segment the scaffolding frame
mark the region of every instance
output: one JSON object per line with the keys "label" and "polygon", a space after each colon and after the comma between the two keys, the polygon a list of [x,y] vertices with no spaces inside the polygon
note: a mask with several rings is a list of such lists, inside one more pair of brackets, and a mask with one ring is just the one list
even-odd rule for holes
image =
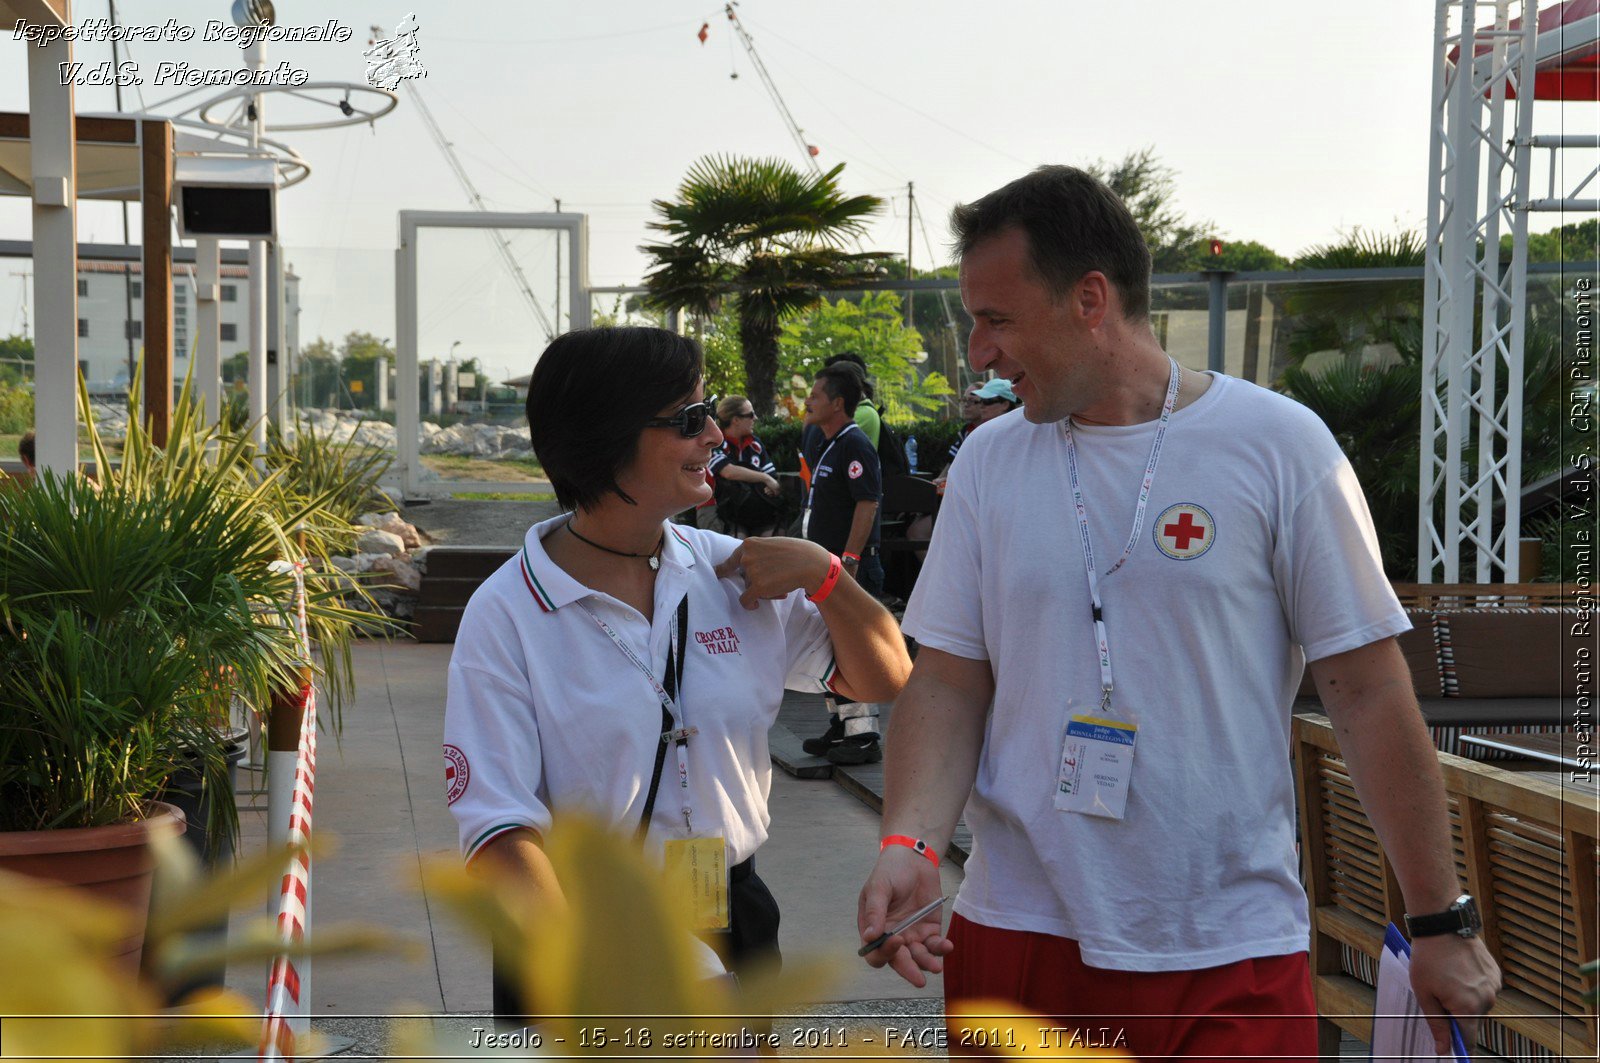
{"label": "scaffolding frame", "polygon": [[[1465,551],[1477,582],[1518,582],[1521,514],[1524,351],[1526,328],[1528,216],[1531,211],[1596,211],[1600,201],[1577,198],[1596,177],[1593,169],[1566,195],[1555,195],[1555,154],[1563,148],[1600,148],[1600,136],[1532,136],[1536,72],[1564,60],[1568,39],[1591,48],[1599,18],[1591,17],[1540,34],[1538,0],[1435,0],[1426,246],[1418,549],[1418,582],[1460,583]],[[1542,148],[1553,152],[1549,195],[1535,200],[1530,187],[1531,156]],[[1509,262],[1500,262],[1501,233],[1513,237]],[[1470,471],[1463,462],[1475,445],[1478,459]],[[1493,15],[1479,26],[1480,11]]]}

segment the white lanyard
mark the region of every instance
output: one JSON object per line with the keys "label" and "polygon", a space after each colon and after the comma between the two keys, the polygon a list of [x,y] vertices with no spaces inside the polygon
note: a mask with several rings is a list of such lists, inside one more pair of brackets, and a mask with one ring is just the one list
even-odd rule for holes
{"label": "white lanyard", "polygon": [[850,430],[860,427],[852,420],[831,439],[820,455],[812,472],[811,483],[807,496],[805,508],[808,512],[812,507],[812,503],[817,485],[818,475],[835,444]]}
{"label": "white lanyard", "polygon": [[[1104,620],[1086,506],[1078,475],[1076,449],[1071,422],[1070,417],[1063,422],[1069,475],[1092,606],[1092,613],[1102,685],[1101,711],[1109,710],[1113,685],[1108,636]],[[1130,557],[1139,537],[1168,425],[1176,403],[1181,379],[1181,370],[1176,360],[1169,357],[1171,369],[1165,400],[1142,483],[1130,537],[1119,560],[1106,572],[1106,577],[1118,570]]]}
{"label": "white lanyard", "polygon": [[[681,810],[686,830],[693,832],[688,776],[686,739],[698,733],[696,728],[686,727],[681,710],[673,697],[655,676],[652,669],[644,663],[608,624],[585,603],[580,603],[585,611],[637,669],[646,677],[672,721],[673,729],[660,736],[660,741],[671,743],[675,749],[679,775]],[[682,661],[681,653],[684,648],[678,644],[676,627],[669,627],[669,669],[674,661]],[[686,611],[687,593],[679,611]]]}

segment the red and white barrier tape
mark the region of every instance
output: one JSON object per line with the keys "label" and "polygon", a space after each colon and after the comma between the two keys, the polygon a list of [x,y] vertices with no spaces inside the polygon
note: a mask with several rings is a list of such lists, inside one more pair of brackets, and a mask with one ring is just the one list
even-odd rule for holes
{"label": "red and white barrier tape", "polygon": [[[310,844],[315,777],[317,712],[314,689],[308,682],[300,692],[301,724],[291,807],[289,813],[287,843],[302,849],[290,861],[282,880],[277,921],[278,936],[284,950],[275,957],[268,976],[264,1024],[257,1059],[294,1061],[297,1035],[290,1022],[293,1017],[306,1014],[301,1002],[302,979],[295,961],[286,953],[304,940],[307,926],[311,867],[309,853],[303,848]],[[311,661],[311,648],[306,613],[305,562],[294,563],[297,632],[304,661]]]}

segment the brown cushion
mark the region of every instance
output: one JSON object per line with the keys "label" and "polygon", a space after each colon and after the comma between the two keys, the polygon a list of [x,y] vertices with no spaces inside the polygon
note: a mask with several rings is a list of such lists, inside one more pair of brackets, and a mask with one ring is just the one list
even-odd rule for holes
{"label": "brown cushion", "polygon": [[1563,644],[1569,650],[1576,645],[1569,632],[1579,616],[1576,610],[1551,608],[1517,609],[1479,609],[1440,612],[1440,622],[1447,629],[1455,682],[1452,696],[1463,698],[1571,697],[1577,695],[1577,670],[1563,656]]}
{"label": "brown cushion", "polygon": [[[1398,643],[1410,669],[1418,698],[1439,697],[1443,694],[1433,628],[1433,612],[1425,610],[1409,609],[1405,612],[1414,627],[1398,636]],[[1297,697],[1314,698],[1319,695],[1309,665],[1304,675]]]}
{"label": "brown cushion", "polygon": [[1407,609],[1407,616],[1412,620],[1413,629],[1398,636],[1398,643],[1410,670],[1416,695],[1421,699],[1443,696],[1443,689],[1434,628],[1434,615],[1431,611]]}

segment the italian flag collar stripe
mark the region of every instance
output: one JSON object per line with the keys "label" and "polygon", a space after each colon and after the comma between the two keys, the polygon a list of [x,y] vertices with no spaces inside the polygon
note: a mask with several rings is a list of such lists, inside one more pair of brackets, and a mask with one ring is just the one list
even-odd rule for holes
{"label": "italian flag collar stripe", "polygon": [[670,531],[686,548],[693,549],[689,541],[677,527],[671,527]]}
{"label": "italian flag collar stripe", "polygon": [[534,575],[525,544],[521,552],[521,568],[525,583],[537,603],[543,612],[548,613],[553,612],[555,607],[553,601]]}

